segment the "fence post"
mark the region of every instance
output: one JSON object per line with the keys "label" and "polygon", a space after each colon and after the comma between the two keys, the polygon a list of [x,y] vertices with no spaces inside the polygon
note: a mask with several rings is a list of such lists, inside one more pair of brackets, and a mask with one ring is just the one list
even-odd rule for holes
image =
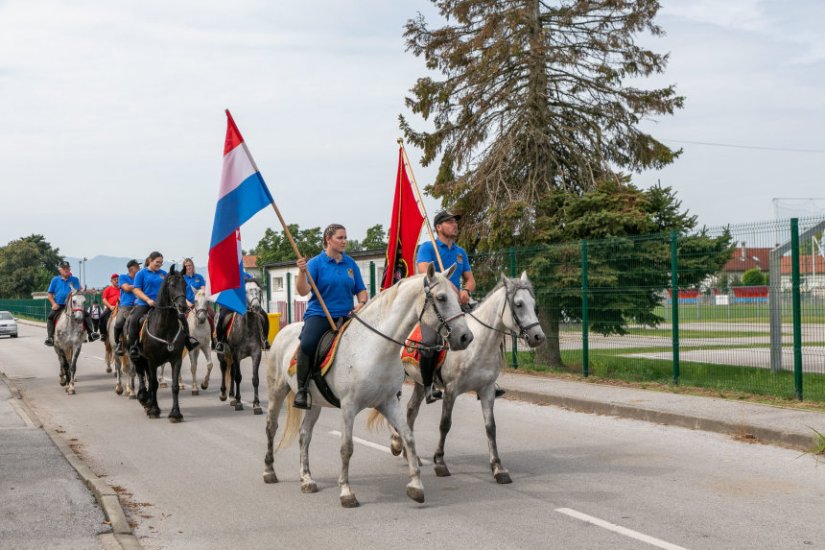
{"label": "fence post", "polygon": [[[511,353],[511,364],[512,368],[517,369],[518,367],[518,354],[517,337],[511,333],[512,346]],[[509,251],[510,277],[517,277],[516,269],[517,271],[516,260],[516,252],[515,247],[510,246]]]}
{"label": "fence post", "polygon": [[287,272],[286,277],[286,293],[287,315],[287,324],[292,323],[292,309],[291,286],[291,272]]}
{"label": "fence post", "polygon": [[581,244],[582,266],[582,338],[582,373],[584,377],[589,377],[589,317],[588,294],[589,290],[588,285],[588,249],[586,240],[582,240]]}
{"label": "fence post", "polygon": [[792,314],[793,324],[793,350],[795,395],[799,402],[803,400],[802,354],[801,329],[800,272],[799,237],[798,218],[791,218],[791,225],[792,281],[792,304],[793,310]]}
{"label": "fence post", "polygon": [[374,297],[376,293],[375,287],[376,285],[376,266],[374,261],[369,261],[370,281],[370,297]]}
{"label": "fence post", "polygon": [[679,300],[678,277],[678,259],[677,255],[678,233],[675,231],[671,231],[670,239],[671,251],[671,306],[672,313],[671,317],[672,331],[673,376],[673,381],[675,385],[679,384],[680,373],[679,362],[679,317],[678,304]]}
{"label": "fence post", "polygon": [[261,275],[266,277],[266,304],[265,311],[270,312],[271,294],[271,279],[267,270],[264,267],[262,270],[263,275]]}

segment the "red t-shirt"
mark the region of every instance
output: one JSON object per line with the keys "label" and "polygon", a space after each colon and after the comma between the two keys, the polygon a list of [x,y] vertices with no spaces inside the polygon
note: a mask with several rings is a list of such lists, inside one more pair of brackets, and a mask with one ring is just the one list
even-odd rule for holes
{"label": "red t-shirt", "polygon": [[120,292],[118,288],[108,285],[103,292],[103,299],[107,301],[113,308],[119,301]]}

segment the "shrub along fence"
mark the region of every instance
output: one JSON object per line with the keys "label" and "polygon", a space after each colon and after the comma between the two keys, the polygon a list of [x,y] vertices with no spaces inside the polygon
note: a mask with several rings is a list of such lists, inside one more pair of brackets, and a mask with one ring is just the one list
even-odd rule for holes
{"label": "shrub along fence", "polygon": [[516,276],[526,269],[536,289],[539,316],[549,341],[533,352],[522,346],[508,344],[506,356],[512,367],[565,372],[638,382],[655,382],[825,402],[825,258],[821,241],[825,218],[811,218],[703,229],[700,233],[687,235],[672,233],[562,243],[478,254],[471,259],[481,295],[492,288],[501,272]]}

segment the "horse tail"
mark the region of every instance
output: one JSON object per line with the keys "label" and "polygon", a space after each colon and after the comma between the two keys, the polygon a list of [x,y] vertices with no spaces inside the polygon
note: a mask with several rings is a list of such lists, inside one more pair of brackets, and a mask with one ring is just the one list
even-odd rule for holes
{"label": "horse tail", "polygon": [[386,429],[388,426],[386,419],[377,409],[372,409],[367,420],[367,427],[372,433],[378,429],[382,428]]}
{"label": "horse tail", "polygon": [[279,450],[289,446],[299,432],[303,417],[303,411],[294,407],[293,402],[294,398],[294,394],[291,389],[287,396],[287,417],[285,423],[284,430],[278,445]]}

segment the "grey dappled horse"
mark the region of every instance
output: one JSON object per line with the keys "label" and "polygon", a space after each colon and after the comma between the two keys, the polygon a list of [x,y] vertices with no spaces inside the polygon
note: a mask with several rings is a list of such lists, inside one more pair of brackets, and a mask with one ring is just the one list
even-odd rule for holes
{"label": "grey dappled horse", "polygon": [[66,387],[66,392],[71,395],[75,394],[76,367],[82,345],[86,338],[86,330],[84,314],[85,310],[85,296],[72,289],[67,299],[65,307],[55,322],[54,349],[60,364],[59,384]]}

